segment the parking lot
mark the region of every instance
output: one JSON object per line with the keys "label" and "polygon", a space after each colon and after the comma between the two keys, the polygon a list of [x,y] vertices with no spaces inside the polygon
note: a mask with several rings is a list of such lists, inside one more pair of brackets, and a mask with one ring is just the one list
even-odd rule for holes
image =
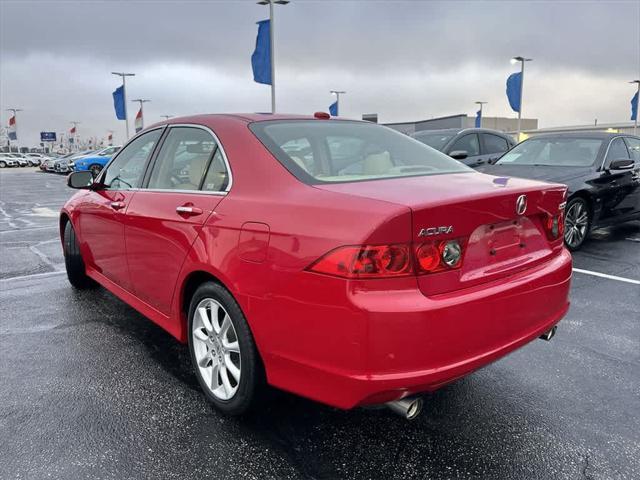
{"label": "parking lot", "polygon": [[260,411],[244,418],[225,418],[206,403],[191,369],[187,348],[103,289],[74,292],[66,280],[57,227],[58,210],[72,192],[65,185],[65,177],[24,168],[0,170],[1,307],[0,318],[0,478],[335,478],[556,478],[640,479],[640,243],[640,222],[594,232],[582,251],[575,254],[571,309],[551,342],[537,341],[490,366],[425,397],[425,411],[416,421],[407,422],[385,410],[340,411],[280,392],[273,392]]}

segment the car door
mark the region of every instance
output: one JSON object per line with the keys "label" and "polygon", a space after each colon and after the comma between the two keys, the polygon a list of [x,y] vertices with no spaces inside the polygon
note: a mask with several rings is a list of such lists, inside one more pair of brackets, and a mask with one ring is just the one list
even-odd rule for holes
{"label": "car door", "polygon": [[221,146],[213,132],[203,127],[178,125],[170,127],[146,177],[143,188],[138,191],[129,205],[126,215],[125,239],[129,268],[136,297],[168,316],[177,279],[185,259],[204,223],[224,196],[230,186],[231,179],[227,161]]}
{"label": "car door", "polygon": [[602,211],[600,217],[602,221],[610,222],[620,220],[624,217],[631,215],[635,210],[635,199],[634,190],[637,190],[637,180],[634,180],[634,170],[611,170],[609,167],[613,160],[629,159],[630,157],[625,141],[622,137],[616,137],[611,141],[607,150],[601,171],[600,177],[595,181],[602,204]]}
{"label": "car door", "polygon": [[142,134],[129,143],[120,153],[97,180],[101,187],[88,192],[79,208],[80,213],[79,218],[80,235],[84,247],[83,254],[89,267],[93,268],[110,280],[126,290],[131,291],[131,283],[126,259],[124,231],[124,217],[137,188],[141,183],[146,165],[163,132],[160,128]]}
{"label": "car door", "polygon": [[500,136],[488,133],[480,133],[482,152],[482,159],[486,162],[492,164],[510,148],[508,141],[504,138]]}
{"label": "car door", "polygon": [[625,137],[625,140],[630,156],[634,161],[634,167],[630,174],[630,195],[634,210],[632,214],[640,214],[640,139],[632,137]]}
{"label": "car door", "polygon": [[469,133],[461,136],[452,143],[447,152],[449,154],[456,151],[467,151],[467,157],[458,161],[472,167],[475,167],[484,163],[484,161],[481,157],[480,144],[478,135],[475,133]]}

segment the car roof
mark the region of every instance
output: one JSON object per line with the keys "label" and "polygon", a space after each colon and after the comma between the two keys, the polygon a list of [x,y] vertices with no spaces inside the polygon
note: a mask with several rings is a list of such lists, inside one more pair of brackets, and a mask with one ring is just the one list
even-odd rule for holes
{"label": "car roof", "polygon": [[640,137],[635,136],[631,134],[624,133],[604,132],[599,132],[595,131],[591,132],[579,131],[573,132],[549,133],[541,134],[537,134],[529,138],[531,139],[548,138],[587,138],[600,139],[604,140],[622,136],[626,137],[630,137],[640,139]]}
{"label": "car roof", "polygon": [[[321,121],[326,119],[319,119],[312,115],[258,113],[229,113],[201,114],[179,117],[173,117],[165,121],[157,123],[149,127],[155,127],[164,125],[179,124],[183,123],[188,124],[201,124],[206,125],[212,122],[217,122],[227,120],[231,122],[249,123],[261,121],[294,120],[312,120]],[[335,117],[331,117],[330,120],[353,121],[364,123],[371,123],[366,121]]]}
{"label": "car roof", "polygon": [[492,129],[482,128],[468,127],[470,128],[453,128],[433,130],[421,130],[417,131],[412,135],[425,134],[449,134],[472,133],[487,133],[494,134],[506,137],[510,137],[508,133]]}

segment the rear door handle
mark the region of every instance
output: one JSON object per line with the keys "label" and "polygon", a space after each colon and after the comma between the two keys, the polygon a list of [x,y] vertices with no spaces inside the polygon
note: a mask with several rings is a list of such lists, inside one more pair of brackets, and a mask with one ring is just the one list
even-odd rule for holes
{"label": "rear door handle", "polygon": [[175,211],[179,214],[190,216],[194,216],[199,215],[203,213],[202,209],[196,207],[190,206],[178,206]]}
{"label": "rear door handle", "polygon": [[124,202],[116,201],[110,203],[111,208],[115,210],[119,210],[125,207],[125,206]]}

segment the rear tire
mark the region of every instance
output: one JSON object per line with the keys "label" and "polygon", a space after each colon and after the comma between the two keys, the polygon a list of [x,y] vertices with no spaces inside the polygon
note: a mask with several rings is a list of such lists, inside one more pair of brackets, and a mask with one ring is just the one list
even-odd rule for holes
{"label": "rear tire", "polygon": [[67,277],[72,286],[78,289],[86,289],[94,287],[95,283],[91,278],[86,275],[85,265],[81,255],[78,241],[74,230],[69,220],[65,226],[64,233],[63,248]]}
{"label": "rear tire", "polygon": [[581,197],[574,197],[568,201],[565,211],[565,225],[564,240],[565,244],[570,251],[575,251],[581,248],[589,234],[591,228],[592,218],[591,210],[587,201]]}
{"label": "rear tire", "polygon": [[212,281],[201,284],[192,297],[189,308],[188,341],[192,363],[197,379],[208,401],[223,413],[230,415],[241,415],[253,407],[264,388],[264,373],[257,349],[248,324],[240,308],[230,293],[220,285]]}

